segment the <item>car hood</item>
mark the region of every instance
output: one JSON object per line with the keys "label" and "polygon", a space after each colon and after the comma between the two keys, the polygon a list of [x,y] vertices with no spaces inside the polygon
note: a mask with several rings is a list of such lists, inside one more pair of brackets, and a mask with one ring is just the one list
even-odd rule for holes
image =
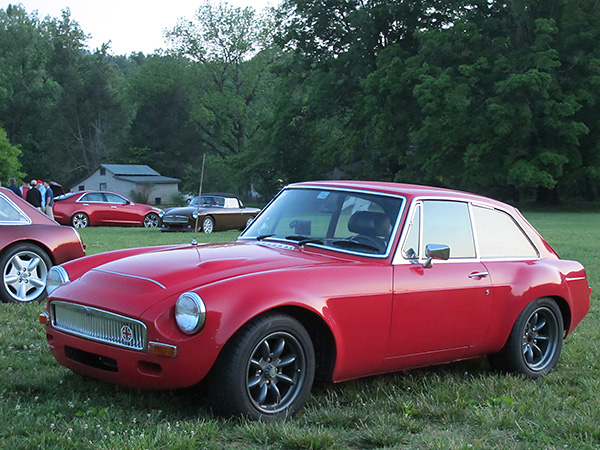
{"label": "car hood", "polygon": [[245,243],[238,242],[227,244],[207,244],[170,249],[151,251],[115,260],[93,268],[78,279],[60,288],[52,294],[52,299],[60,299],[132,314],[140,314],[155,303],[170,297],[177,298],[180,293],[223,280],[260,272],[331,263],[342,262],[339,258],[301,249],[295,246],[260,242]]}
{"label": "car hood", "polygon": [[165,215],[182,215],[191,216],[192,213],[197,210],[201,211],[207,208],[203,207],[198,208],[187,206],[188,207],[178,207],[165,210]]}

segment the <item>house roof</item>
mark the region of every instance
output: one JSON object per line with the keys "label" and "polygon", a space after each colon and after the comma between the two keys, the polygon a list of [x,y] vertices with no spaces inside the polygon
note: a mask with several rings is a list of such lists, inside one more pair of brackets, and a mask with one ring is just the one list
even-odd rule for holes
{"label": "house roof", "polygon": [[143,176],[115,176],[115,178],[131,182],[138,184],[167,184],[178,183],[182,181],[176,178],[172,178],[158,175],[152,176],[145,175]]}
{"label": "house roof", "polygon": [[160,174],[153,169],[147,165],[132,165],[110,164],[101,164],[101,168],[102,167],[112,172],[116,176],[160,176]]}

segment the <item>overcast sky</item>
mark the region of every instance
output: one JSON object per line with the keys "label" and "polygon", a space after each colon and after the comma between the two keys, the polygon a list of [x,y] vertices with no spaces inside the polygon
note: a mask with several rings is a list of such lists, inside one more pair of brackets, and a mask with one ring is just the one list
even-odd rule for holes
{"label": "overcast sky", "polygon": [[[63,9],[70,8],[71,18],[78,23],[84,32],[92,37],[87,41],[89,49],[93,51],[110,40],[112,53],[116,55],[128,55],[133,52],[151,53],[158,48],[165,48],[164,29],[169,29],[175,26],[178,19],[183,17],[191,19],[204,0],[172,0],[168,1],[146,0],[32,0],[10,1],[0,0],[0,8],[5,9],[10,4],[21,4],[29,14],[37,9],[40,20],[48,16],[59,18]],[[258,10],[268,6],[277,6],[279,0],[227,0],[230,5],[242,7],[251,6]]]}

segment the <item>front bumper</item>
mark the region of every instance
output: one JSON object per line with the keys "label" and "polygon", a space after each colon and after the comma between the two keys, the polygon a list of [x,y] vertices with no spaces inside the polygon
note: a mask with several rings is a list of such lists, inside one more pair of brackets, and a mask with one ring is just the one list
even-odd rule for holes
{"label": "front bumper", "polygon": [[203,342],[202,336],[197,335],[174,345],[161,343],[157,340],[150,341],[145,350],[133,350],[90,340],[63,332],[52,327],[49,321],[41,317],[39,321],[46,322],[46,338],[52,354],[58,363],[81,375],[127,387],[145,389],[173,389],[193,386],[202,380],[208,373],[218,353],[214,347],[202,352]]}

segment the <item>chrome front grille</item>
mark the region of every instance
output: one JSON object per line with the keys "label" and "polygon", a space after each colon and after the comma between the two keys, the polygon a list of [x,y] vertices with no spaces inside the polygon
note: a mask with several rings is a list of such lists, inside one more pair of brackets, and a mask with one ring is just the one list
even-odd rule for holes
{"label": "chrome front grille", "polygon": [[99,309],[61,301],[53,301],[50,305],[51,323],[53,327],[64,332],[92,340],[135,350],[145,350],[147,329],[143,322],[120,315]]}
{"label": "chrome front grille", "polygon": [[183,224],[187,224],[188,223],[190,218],[186,216],[169,216],[167,215],[163,217],[163,223]]}

